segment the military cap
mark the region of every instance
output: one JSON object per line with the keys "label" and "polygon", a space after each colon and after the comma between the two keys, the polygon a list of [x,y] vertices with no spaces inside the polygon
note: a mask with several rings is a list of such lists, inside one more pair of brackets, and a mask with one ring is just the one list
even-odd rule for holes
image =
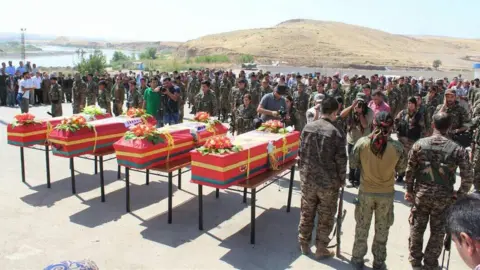
{"label": "military cap", "polygon": [[444,95],[456,95],[456,90],[450,89],[448,89],[446,90]]}
{"label": "military cap", "polygon": [[321,93],[317,93],[314,98],[315,103],[316,102],[321,102],[324,98],[325,100],[325,95]]}

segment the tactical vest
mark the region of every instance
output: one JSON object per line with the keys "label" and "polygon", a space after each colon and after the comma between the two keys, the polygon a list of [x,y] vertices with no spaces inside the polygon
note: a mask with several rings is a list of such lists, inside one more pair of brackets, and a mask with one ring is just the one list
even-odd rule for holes
{"label": "tactical vest", "polygon": [[421,114],[417,112],[413,115],[414,119],[413,121],[415,126],[411,127],[410,126],[408,114],[406,110],[402,111],[402,116],[398,125],[398,135],[402,137],[406,137],[411,140],[416,141],[420,139],[422,130],[421,129],[420,123],[419,123],[421,119]]}
{"label": "tactical vest", "polygon": [[[421,147],[422,151],[426,151],[426,161],[422,164],[420,164],[415,176],[417,182],[432,182],[436,184],[453,188],[453,186],[455,183],[455,171],[457,166],[454,164],[448,164],[447,161],[448,157],[451,155],[457,146],[457,144],[452,141],[447,141],[443,146],[437,145],[432,145],[429,139],[424,139],[417,142]],[[431,162],[433,159],[434,152],[438,152],[441,151],[441,157],[439,161]]]}

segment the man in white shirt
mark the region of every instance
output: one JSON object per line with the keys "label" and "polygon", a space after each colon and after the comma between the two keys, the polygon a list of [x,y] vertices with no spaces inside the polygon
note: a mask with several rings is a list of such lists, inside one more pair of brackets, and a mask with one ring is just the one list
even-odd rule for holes
{"label": "man in white shirt", "polygon": [[19,83],[19,89],[17,99],[20,104],[21,112],[24,113],[28,113],[29,109],[29,102],[30,92],[35,89],[32,81],[28,72],[24,72],[23,74],[23,78]]}
{"label": "man in white shirt", "polygon": [[[42,79],[41,74],[40,72],[36,72],[36,75],[32,80],[35,90],[34,91],[34,95],[32,95],[34,100],[34,104],[43,104],[43,91],[41,88]],[[32,97],[29,98],[32,99]]]}

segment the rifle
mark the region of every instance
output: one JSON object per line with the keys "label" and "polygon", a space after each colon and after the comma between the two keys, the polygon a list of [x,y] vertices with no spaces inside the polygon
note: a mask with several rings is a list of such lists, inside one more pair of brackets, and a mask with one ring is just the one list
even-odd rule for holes
{"label": "rifle", "polygon": [[444,244],[444,248],[442,258],[442,263],[441,268],[443,269],[445,262],[445,255],[446,251],[448,251],[448,255],[447,259],[446,268],[448,270],[449,268],[450,257],[451,251],[451,244],[452,240],[450,232],[445,235]]}
{"label": "rifle", "polygon": [[327,247],[330,248],[336,247],[336,255],[337,257],[341,257],[341,244],[342,224],[346,215],[346,209],[343,209],[343,202],[344,188],[342,187],[340,191],[338,208],[336,221],[336,225],[334,231],[333,236],[336,236],[336,244]]}

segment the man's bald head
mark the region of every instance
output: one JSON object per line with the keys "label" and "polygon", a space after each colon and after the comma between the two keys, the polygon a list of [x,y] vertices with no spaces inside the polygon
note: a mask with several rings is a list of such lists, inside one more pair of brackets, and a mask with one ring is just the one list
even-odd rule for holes
{"label": "man's bald head", "polygon": [[433,116],[433,122],[434,128],[442,133],[443,133],[447,132],[451,125],[451,118],[447,113],[443,112],[439,112]]}

